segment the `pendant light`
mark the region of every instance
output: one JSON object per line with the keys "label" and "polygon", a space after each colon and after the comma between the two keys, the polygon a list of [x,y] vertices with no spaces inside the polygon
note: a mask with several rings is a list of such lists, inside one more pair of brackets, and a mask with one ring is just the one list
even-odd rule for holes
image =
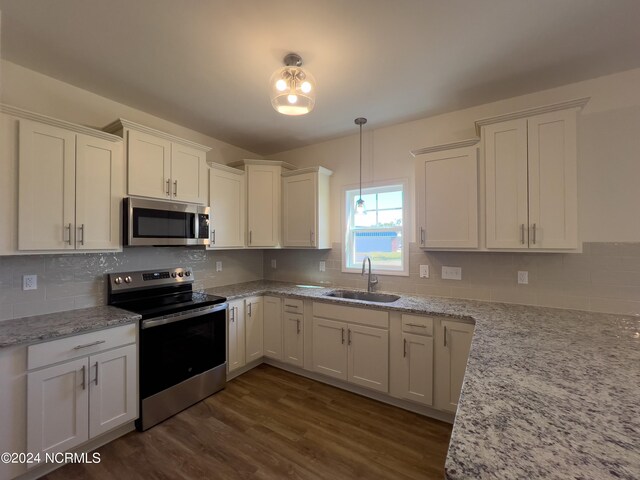
{"label": "pendant light", "polygon": [[360,158],[359,166],[360,177],[359,190],[359,198],[356,203],[356,213],[361,214],[365,212],[365,206],[364,201],[362,198],[362,126],[367,123],[367,118],[359,117],[354,120],[355,124],[359,126],[360,148],[360,153],[359,160]]}
{"label": "pendant light", "polygon": [[315,104],[316,88],[315,80],[311,74],[301,68],[303,62],[301,57],[293,52],[284,57],[284,61],[285,67],[278,69],[272,76],[270,82],[271,93],[270,93],[272,105],[276,111],[285,115],[290,115],[294,116],[307,114],[313,109]]}

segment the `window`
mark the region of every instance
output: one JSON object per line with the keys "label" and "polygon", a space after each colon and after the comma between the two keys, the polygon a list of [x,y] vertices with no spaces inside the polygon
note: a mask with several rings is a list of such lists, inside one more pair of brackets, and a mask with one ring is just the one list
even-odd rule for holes
{"label": "window", "polygon": [[345,247],[343,251],[343,270],[347,272],[352,271],[360,272],[363,260],[366,256],[370,257],[373,271],[384,274],[407,275],[406,248],[404,230],[406,211],[404,200],[405,183],[400,182],[388,185],[362,188],[362,198],[365,204],[365,210],[361,213],[356,211],[356,203],[360,197],[359,189],[349,189],[345,191],[346,213]]}

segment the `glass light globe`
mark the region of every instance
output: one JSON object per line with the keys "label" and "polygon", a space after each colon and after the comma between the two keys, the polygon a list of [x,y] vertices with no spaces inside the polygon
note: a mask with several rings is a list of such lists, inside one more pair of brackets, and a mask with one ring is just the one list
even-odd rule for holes
{"label": "glass light globe", "polygon": [[[272,76],[270,82],[271,89],[270,96],[272,105],[277,112],[287,115],[303,115],[308,113],[315,107],[315,80],[312,75],[300,67],[296,66],[286,66],[277,70]],[[279,89],[284,84],[284,89]]]}

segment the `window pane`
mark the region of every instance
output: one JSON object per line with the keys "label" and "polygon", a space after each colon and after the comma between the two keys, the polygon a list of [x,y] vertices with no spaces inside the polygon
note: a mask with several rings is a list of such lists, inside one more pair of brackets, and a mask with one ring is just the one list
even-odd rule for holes
{"label": "window pane", "polygon": [[[365,211],[372,210],[376,210],[376,194],[366,194],[363,189],[363,191],[362,198],[365,203]],[[354,203],[353,201],[354,209],[358,199],[360,198],[358,193],[357,191],[354,197]]]}
{"label": "window pane", "polygon": [[401,226],[403,217],[402,213],[402,209],[397,209],[395,210],[380,210],[378,213],[378,227],[390,227]]}
{"label": "window pane", "polygon": [[376,214],[375,210],[373,211],[364,211],[366,212],[361,214],[357,213],[354,214],[354,226],[358,228],[365,227],[372,227],[376,225]]}
{"label": "window pane", "polygon": [[393,208],[398,209],[402,209],[402,191],[395,191],[391,192],[380,193],[378,196],[378,209],[391,209]]}
{"label": "window pane", "polygon": [[393,268],[402,269],[402,245],[401,236],[396,232],[354,232],[354,239],[353,266],[357,266],[361,264],[365,256],[370,256],[372,263],[372,267],[375,269]]}

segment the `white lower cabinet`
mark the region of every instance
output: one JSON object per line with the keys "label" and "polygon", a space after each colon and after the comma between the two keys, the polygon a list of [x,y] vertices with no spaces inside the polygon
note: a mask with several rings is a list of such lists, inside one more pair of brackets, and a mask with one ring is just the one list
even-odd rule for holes
{"label": "white lower cabinet", "polygon": [[452,412],[456,411],[462,387],[474,329],[473,324],[456,321],[442,320],[440,324],[438,339],[436,343],[436,408]]}
{"label": "white lower cabinet", "polygon": [[433,322],[432,318],[412,315],[402,315],[402,360],[399,364],[400,368],[398,372],[400,389],[399,393],[402,398],[429,406],[433,405],[434,346],[433,335]]}
{"label": "white lower cabinet", "polygon": [[283,355],[283,327],[282,300],[277,297],[265,296],[263,299],[264,306],[263,319],[263,338],[264,356],[282,361]]}
{"label": "white lower cabinet", "polygon": [[[137,348],[135,343],[104,351],[114,343],[109,337],[122,341],[136,342],[136,325],[129,325],[30,346],[28,350],[30,370],[27,375],[27,451],[32,453],[63,452],[137,418]],[[52,365],[59,358],[65,358],[65,362]],[[74,354],[77,358],[68,360]]]}
{"label": "white lower cabinet", "polygon": [[313,367],[314,371],[382,392],[389,392],[389,346],[388,313],[386,312],[339,306],[328,304],[314,303],[313,334]]}
{"label": "white lower cabinet", "polygon": [[250,297],[245,300],[245,361],[248,363],[263,357],[264,348],[263,347],[263,316],[264,312],[263,307],[263,297]]}
{"label": "white lower cabinet", "polygon": [[228,313],[228,344],[227,367],[229,373],[245,365],[245,300],[237,300],[229,302]]}
{"label": "white lower cabinet", "polygon": [[304,329],[303,315],[286,311],[283,315],[283,340],[284,352],[283,361],[299,367],[303,367],[304,360],[303,356],[304,352]]}

